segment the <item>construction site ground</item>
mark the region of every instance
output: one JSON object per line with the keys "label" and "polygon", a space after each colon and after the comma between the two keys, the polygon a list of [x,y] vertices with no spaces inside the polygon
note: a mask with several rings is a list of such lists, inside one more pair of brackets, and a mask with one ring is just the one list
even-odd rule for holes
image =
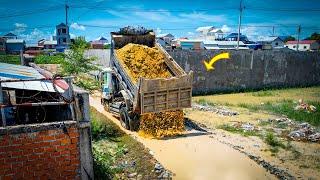
{"label": "construction site ground", "polygon": [[90,96],[90,105],[118,125],[124,131],[143,144],[155,158],[158,161],[167,169],[173,173],[173,179],[210,179],[214,178],[225,179],[275,179],[275,176],[270,174],[267,170],[252,160],[246,155],[226,144],[221,142],[214,131],[209,130],[206,132],[202,130],[197,130],[191,127],[188,127],[183,135],[164,139],[155,139],[140,137],[137,132],[128,131],[121,127],[119,120],[111,114],[105,111],[103,106],[100,103],[100,96]]}

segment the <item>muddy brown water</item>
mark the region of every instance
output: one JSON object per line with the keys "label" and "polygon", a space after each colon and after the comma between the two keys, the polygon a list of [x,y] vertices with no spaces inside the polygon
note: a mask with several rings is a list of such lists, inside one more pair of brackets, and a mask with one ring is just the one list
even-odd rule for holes
{"label": "muddy brown water", "polygon": [[[214,135],[194,130],[187,130],[183,136],[181,136],[164,140],[150,139],[141,137],[135,132],[128,131],[122,128],[127,133],[131,135],[136,139],[147,147],[158,161],[167,169],[174,173],[173,179],[190,180],[197,179],[195,180],[218,179],[235,179],[239,180],[244,179],[277,179],[269,173],[262,167],[257,164],[246,156],[226,145],[221,143],[209,136],[214,136]],[[121,126],[118,120],[109,113],[105,111],[100,103],[100,99],[97,97],[90,97],[90,105],[95,108],[117,124],[117,125]]]}

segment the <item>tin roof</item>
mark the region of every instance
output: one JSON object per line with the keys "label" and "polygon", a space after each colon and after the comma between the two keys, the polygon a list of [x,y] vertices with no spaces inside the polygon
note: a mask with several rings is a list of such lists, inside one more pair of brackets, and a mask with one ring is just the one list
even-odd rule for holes
{"label": "tin roof", "polygon": [[[8,80],[12,79],[12,80],[16,79],[23,80],[34,79],[38,79],[45,78],[44,76],[40,74],[37,70],[31,67],[23,66],[19,65],[15,65],[4,63],[0,63],[0,70],[1,68],[0,76],[0,80]],[[10,88],[16,89],[20,89],[33,90],[42,91],[55,92],[55,90],[53,86],[51,81],[47,80],[43,80],[39,81],[31,81],[11,82],[2,82],[0,86]],[[60,87],[56,86],[59,92],[64,92]]]}
{"label": "tin roof", "polygon": [[8,39],[7,38],[6,43],[24,43],[26,42],[22,39]]}
{"label": "tin roof", "polygon": [[[316,40],[301,40],[300,39],[299,44],[311,44],[316,42]],[[289,41],[285,44],[296,44],[299,42],[297,41]]]}

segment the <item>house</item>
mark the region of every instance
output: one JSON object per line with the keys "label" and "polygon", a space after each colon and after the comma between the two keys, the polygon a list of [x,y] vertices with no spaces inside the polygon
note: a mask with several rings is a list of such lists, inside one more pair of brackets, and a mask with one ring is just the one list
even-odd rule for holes
{"label": "house", "polygon": [[31,56],[36,56],[41,54],[43,49],[43,46],[39,46],[38,44],[28,44],[30,45],[26,45],[25,51],[24,54],[27,54]]}
{"label": "house", "polygon": [[213,26],[205,26],[203,27],[199,27],[195,30],[200,33],[199,35],[199,39],[210,40],[222,40],[224,35],[224,32],[220,29],[218,29]]}
{"label": "house", "polygon": [[182,39],[184,40],[180,40],[180,45],[181,49],[186,49],[197,50],[204,49],[204,45],[202,40],[194,40]]}
{"label": "house", "polygon": [[285,44],[283,40],[279,37],[271,36],[273,37],[265,37],[259,40],[258,43],[262,45],[262,49],[275,49],[284,48],[284,44]]}
{"label": "house", "polygon": [[158,34],[156,37],[156,38],[159,44],[160,43],[162,46],[166,47],[164,46],[171,46],[172,40],[174,40],[174,36],[172,34],[168,33],[164,34]]}
{"label": "house", "polygon": [[91,41],[90,44],[91,48],[94,49],[104,49],[104,43],[100,41],[96,40],[95,41]]}
{"label": "house", "polygon": [[[229,34],[226,38],[225,36],[224,40],[229,41],[237,41],[238,39],[238,33],[233,33]],[[247,37],[244,35],[243,36],[240,32],[240,37],[239,41],[241,41],[245,43],[245,42],[249,41]]]}
{"label": "house", "polygon": [[299,41],[299,43],[298,45],[298,41],[289,41],[285,44],[285,48],[286,47],[293,50],[297,50],[297,46],[298,46],[298,50],[301,51],[312,51],[319,50],[320,46],[318,42],[315,40],[303,40]]}
{"label": "house", "polygon": [[17,39],[17,35],[14,34],[10,32],[11,33],[6,34],[2,36],[1,37],[5,39]]}
{"label": "house", "polygon": [[180,48],[181,46],[180,41],[183,40],[188,40],[188,38],[186,37],[179,37],[181,38],[173,39],[171,45],[173,48]]}
{"label": "house", "polygon": [[5,54],[6,50],[6,40],[5,39],[0,37],[0,54]]}
{"label": "house", "polygon": [[103,43],[105,45],[109,44],[108,40],[105,38],[101,36],[94,41],[97,41]]}
{"label": "house", "polygon": [[7,39],[6,42],[6,52],[9,54],[19,54],[19,53],[24,51],[25,49],[25,41],[21,39]]}
{"label": "house", "polygon": [[66,24],[62,23],[60,23],[60,24],[56,26],[56,34],[55,38],[57,42],[56,50],[60,52],[64,52],[65,49],[69,48],[70,42],[69,28]]}
{"label": "house", "polygon": [[44,51],[50,51],[51,52],[56,51],[57,41],[55,40],[45,40],[43,43]]}
{"label": "house", "polygon": [[[206,40],[208,41],[203,41],[204,47],[206,49],[236,49],[237,47],[237,41],[210,41]],[[239,49],[249,49],[246,44],[245,44],[241,41],[239,41]]]}

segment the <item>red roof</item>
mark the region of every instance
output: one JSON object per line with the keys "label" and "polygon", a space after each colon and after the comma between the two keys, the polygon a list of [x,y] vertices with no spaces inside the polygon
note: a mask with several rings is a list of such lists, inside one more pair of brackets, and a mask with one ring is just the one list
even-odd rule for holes
{"label": "red roof", "polygon": [[[315,40],[302,40],[300,41],[299,42],[299,44],[311,44],[317,41]],[[289,41],[285,44],[297,44],[298,42],[298,41]]]}

